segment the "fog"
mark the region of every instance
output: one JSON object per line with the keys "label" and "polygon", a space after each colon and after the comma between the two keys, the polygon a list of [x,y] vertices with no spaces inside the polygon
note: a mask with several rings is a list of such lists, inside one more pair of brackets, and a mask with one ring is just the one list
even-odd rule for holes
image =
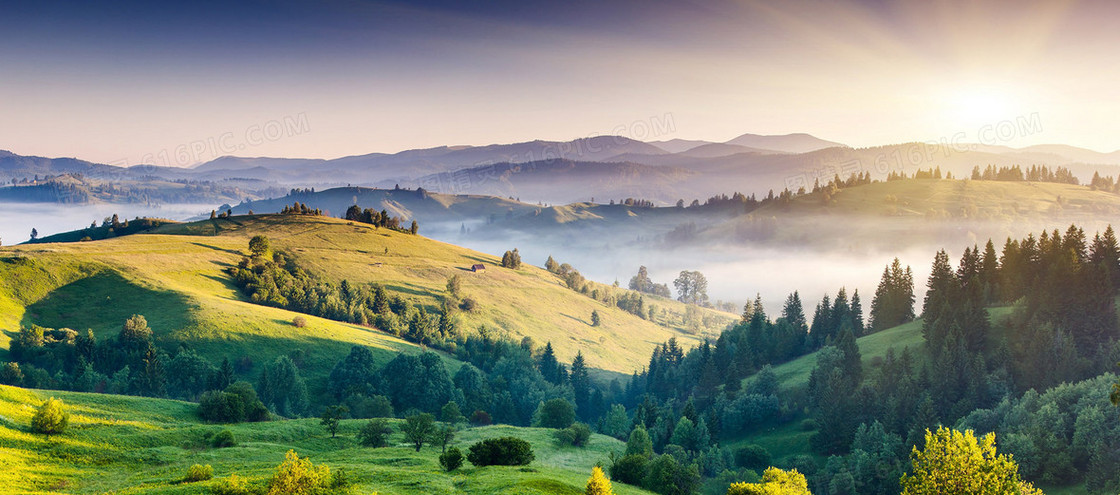
{"label": "fog", "polygon": [[36,229],[40,237],[85,228],[95,221],[99,224],[107,217],[118,214],[121,219],[132,219],[136,217],[155,217],[176,220],[185,220],[213,210],[213,205],[189,204],[166,204],[160,205],[120,204],[61,205],[50,203],[0,203],[0,207],[6,214],[0,216],[0,240],[6,245],[17,244],[29,240],[31,229]]}
{"label": "fog", "polygon": [[886,249],[869,254],[824,252],[810,249],[762,247],[694,247],[667,249],[641,244],[622,247],[601,244],[609,239],[591,239],[559,243],[529,235],[508,231],[492,236],[460,235],[460,225],[425,225],[422,235],[499,256],[507,250],[518,248],[524,263],[542,267],[550,254],[560,263],[569,263],[590,280],[611,285],[616,280],[625,288],[640,266],[645,265],[653,282],[667,284],[675,297],[673,282],[682,270],[699,270],[707,280],[710,302],[723,301],[734,303],[737,309],[760,294],[767,313],[773,317],[779,315],[787,295],[799,291],[808,318],[812,317],[813,308],[827,292],[831,299],[841,287],[846,288],[849,296],[858,289],[866,316],[884,268],[896,257],[914,272],[916,299],[921,301],[934,255],[938,249],[946,248],[951,257],[959,257],[965,246],[911,245],[896,250]]}

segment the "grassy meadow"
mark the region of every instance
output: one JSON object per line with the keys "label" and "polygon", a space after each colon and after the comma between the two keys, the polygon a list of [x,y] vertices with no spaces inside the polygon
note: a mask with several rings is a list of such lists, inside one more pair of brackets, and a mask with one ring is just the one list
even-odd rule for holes
{"label": "grassy meadow", "polygon": [[[529,466],[476,468],[467,463],[456,472],[446,473],[438,465],[439,447],[424,446],[419,453],[405,443],[401,432],[392,433],[390,447],[376,449],[359,446],[353,437],[366,420],[343,420],[337,438],[332,438],[316,418],[230,425],[209,425],[198,421],[194,404],[178,401],[110,395],[31,390],[0,385],[0,485],[5,493],[47,493],[196,494],[209,493],[209,486],[235,474],[263,487],[288,449],[334,470],[343,469],[354,483],[353,493],[406,494],[580,494],[594,465],[609,465],[608,454],[625,450],[624,442],[596,434],[585,448],[558,446],[552,436],[552,430],[503,426],[472,428],[459,432],[452,444],[463,450],[481,439],[514,435],[531,443],[536,457]],[[64,434],[48,437],[28,432],[34,409],[49,396],[62,399],[71,415],[69,428]],[[214,480],[193,483],[180,483],[192,464],[212,465]],[[231,430],[238,446],[219,449],[211,447],[208,438],[225,429]],[[649,493],[615,482],[615,493],[622,495]],[[401,420],[389,420],[395,428]]]}

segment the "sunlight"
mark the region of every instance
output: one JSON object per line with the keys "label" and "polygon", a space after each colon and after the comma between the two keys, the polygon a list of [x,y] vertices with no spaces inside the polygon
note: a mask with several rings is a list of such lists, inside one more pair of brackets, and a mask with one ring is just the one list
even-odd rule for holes
{"label": "sunlight", "polygon": [[970,129],[982,125],[994,124],[1000,121],[1014,117],[1020,109],[1018,99],[1013,92],[1004,87],[972,85],[953,89],[947,92],[944,105],[946,121],[961,129]]}

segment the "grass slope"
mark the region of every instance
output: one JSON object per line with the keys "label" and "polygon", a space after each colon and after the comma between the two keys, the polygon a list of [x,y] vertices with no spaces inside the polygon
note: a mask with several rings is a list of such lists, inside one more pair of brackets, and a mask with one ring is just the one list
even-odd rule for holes
{"label": "grass slope", "polygon": [[[865,336],[856,339],[865,371],[875,368],[892,348],[896,355],[908,346],[915,357],[920,357],[919,351],[924,350],[924,338],[922,334],[922,318],[901,325]],[[788,390],[807,386],[811,372],[816,367],[818,352],[814,352],[774,367],[773,370],[778,378],[781,389]],[[1011,314],[1013,307],[996,307],[987,309],[991,321],[996,322]],[[870,374],[865,372],[865,377]]]}
{"label": "grass slope", "polygon": [[[400,432],[391,435],[392,446],[375,450],[358,446],[353,437],[365,420],[345,420],[337,438],[331,438],[316,419],[293,420],[224,426],[199,423],[193,404],[168,400],[108,395],[28,390],[0,385],[0,458],[5,466],[0,471],[0,481],[5,493],[93,493],[202,494],[212,482],[178,484],[192,463],[213,465],[215,479],[227,478],[232,472],[263,485],[290,448],[308,457],[317,465],[325,464],[336,470],[342,467],[356,484],[354,493],[407,494],[580,494],[595,463],[607,463],[610,451],[623,452],[625,443],[596,434],[586,448],[560,447],[552,439],[551,430],[502,426],[469,429],[458,433],[454,445],[462,449],[483,438],[514,435],[532,443],[537,460],[525,467],[465,467],[449,475],[438,467],[439,449],[426,446],[418,453],[406,445]],[[71,428],[64,434],[48,438],[26,430],[35,409],[47,396],[62,398],[71,414]],[[225,449],[210,449],[206,437],[227,428],[233,432],[239,446]],[[648,493],[616,482],[613,489],[620,495]]]}
{"label": "grass slope", "polygon": [[[307,328],[297,329],[290,324],[295,313],[248,303],[223,270],[239,262],[252,235],[266,234],[275,248],[295,254],[306,269],[329,281],[377,282],[434,310],[451,275],[461,276],[464,295],[480,302],[476,312],[461,315],[459,325],[470,332],[482,326],[518,339],[527,335],[540,344],[551,340],[560,358],[568,361],[581,350],[592,367],[626,373],[644,366],[654,345],[675,336],[687,346],[698,340],[682,331],[684,305],[661,299],[656,304],[667,311],[666,321],[677,329],[652,323],[564,288],[558,276],[528,265],[517,271],[498,267],[498,258],[417,236],[325,217],[263,215],[162,226],[147,233],[93,242],[25,245],[0,248],[0,323],[2,349],[22,324],[91,329],[101,338],[117,333],[125,317],[134,313],[146,315],[159,341],[171,347],[182,341],[214,359],[249,355],[259,364],[296,349],[305,351],[305,375],[321,379],[353,343],[374,347],[383,362],[398,352],[420,352],[418,347],[374,329],[309,317]],[[714,322],[711,331],[719,328],[733,316],[705,310]],[[594,309],[602,316],[602,326],[592,328],[589,317]],[[473,274],[468,267],[481,262],[489,269]]]}

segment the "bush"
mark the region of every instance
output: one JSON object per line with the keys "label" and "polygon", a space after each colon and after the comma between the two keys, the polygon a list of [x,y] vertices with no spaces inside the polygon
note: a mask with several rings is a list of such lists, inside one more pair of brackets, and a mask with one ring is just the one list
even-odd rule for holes
{"label": "bush", "polygon": [[65,431],[68,425],[69,419],[69,414],[64,410],[62,401],[51,397],[38,408],[31,421],[31,427],[34,432],[48,435],[59,434]]}
{"label": "bush", "polygon": [[587,424],[577,422],[566,428],[555,432],[555,437],[561,444],[582,447],[586,445],[589,440],[592,432]]}
{"label": "bush", "polygon": [[472,415],[470,419],[470,423],[475,426],[486,426],[492,424],[492,420],[490,415],[486,411],[480,410],[476,410]]}
{"label": "bush", "polygon": [[286,455],[285,461],[278,466],[276,472],[270,481],[267,495],[310,494],[330,493],[333,479],[327,466],[315,466],[306,458],[299,458],[294,450],[289,450]]}
{"label": "bush", "polygon": [[453,471],[461,467],[463,460],[463,456],[460,450],[455,447],[450,447],[447,451],[439,456],[439,464],[447,471]]}
{"label": "bush", "polygon": [[467,312],[473,312],[477,307],[477,302],[472,298],[465,298],[460,302],[459,307],[460,309]]}
{"label": "bush", "polygon": [[249,484],[246,479],[235,474],[231,474],[228,478],[211,484],[210,488],[210,492],[215,495],[256,495],[262,493],[263,491]]}
{"label": "bush", "polygon": [[530,444],[524,440],[514,437],[500,437],[481,441],[469,447],[468,461],[475,466],[480,467],[492,465],[506,465],[510,466],[527,465],[535,458]]}
{"label": "bush", "polygon": [[200,397],[198,411],[200,418],[208,422],[217,423],[235,423],[243,421],[245,416],[245,406],[240,396],[232,393],[217,391],[207,391]]}
{"label": "bush", "polygon": [[184,483],[190,483],[209,480],[213,477],[213,470],[211,465],[207,465],[193,464],[188,470],[183,480]]}
{"label": "bush", "polygon": [[383,419],[371,419],[358,432],[357,437],[359,444],[364,446],[377,448],[388,445],[388,440],[392,430],[388,425],[387,421]]}
{"label": "bush", "polygon": [[734,483],[727,490],[727,495],[745,495],[779,493],[793,495],[810,495],[805,476],[795,470],[785,471],[775,468],[768,468],[759,483]]}
{"label": "bush", "polygon": [[610,472],[611,478],[623,483],[638,486],[641,484],[646,475],[648,460],[646,456],[639,454],[630,454],[616,459],[610,468]]}
{"label": "bush", "polygon": [[305,328],[307,325],[307,321],[305,317],[301,316],[295,316],[292,320],[292,325],[298,328]]}
{"label": "bush", "polygon": [[800,426],[801,431],[814,431],[819,429],[819,423],[815,419],[809,418],[801,421]]}
{"label": "bush", "polygon": [[225,429],[215,434],[211,441],[211,445],[215,448],[225,448],[237,446],[237,443],[233,434],[230,430]]}
{"label": "bush", "polygon": [[254,257],[260,257],[267,253],[270,248],[270,243],[268,238],[262,235],[257,235],[250,239],[249,244],[249,249]]}
{"label": "bush", "polygon": [[761,471],[770,466],[771,459],[771,455],[764,447],[752,444],[739,449],[735,453],[735,460],[737,465],[741,467],[757,471]]}
{"label": "bush", "polygon": [[249,383],[240,381],[228,386],[225,391],[210,391],[203,393],[199,400],[198,414],[203,420],[214,423],[235,423],[243,421],[267,421],[270,417],[269,411],[258,398],[255,391]]}

